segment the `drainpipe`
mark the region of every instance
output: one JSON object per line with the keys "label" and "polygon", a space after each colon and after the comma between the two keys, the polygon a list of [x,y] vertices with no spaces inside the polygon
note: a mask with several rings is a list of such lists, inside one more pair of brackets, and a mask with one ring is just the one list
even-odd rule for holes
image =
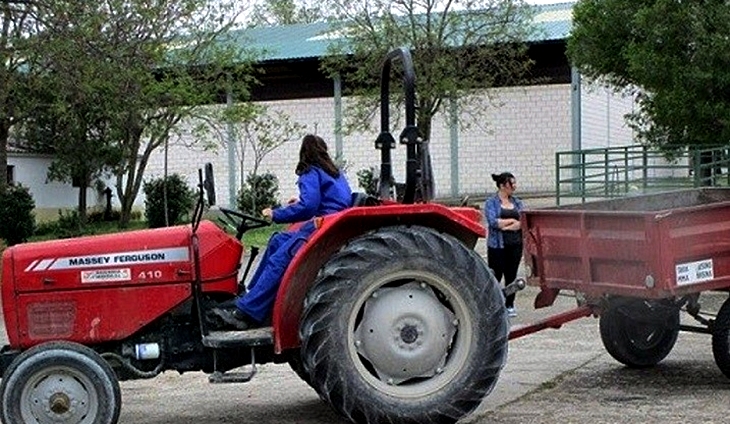
{"label": "drainpipe", "polygon": [[342,125],[342,91],[341,78],[338,73],[334,78],[334,103],[335,123],[334,127],[335,137],[335,160],[339,162],[343,161],[343,148]]}
{"label": "drainpipe", "polygon": [[[232,121],[227,123],[227,132],[226,136],[227,146],[228,172],[228,198],[228,207],[231,209],[236,209],[236,186],[238,173],[237,168],[236,153],[237,141]],[[226,93],[226,101],[227,107],[233,107],[233,95],[231,87],[229,86]]]}
{"label": "drainpipe", "polygon": [[455,97],[451,97],[449,103],[450,133],[450,155],[451,159],[450,163],[451,179],[451,197],[456,198],[459,196],[459,150],[458,127],[458,103]]}
{"label": "drainpipe", "polygon": [[[581,131],[582,131],[581,124],[581,76],[577,68],[571,66],[571,126],[572,130],[571,141],[571,150],[576,151],[581,150],[582,146]],[[575,181],[582,176],[581,168],[574,167],[572,173],[571,178]],[[574,182],[571,190],[574,192],[582,189],[583,179],[578,182]],[[572,154],[572,164],[576,165],[581,162],[580,157]]]}

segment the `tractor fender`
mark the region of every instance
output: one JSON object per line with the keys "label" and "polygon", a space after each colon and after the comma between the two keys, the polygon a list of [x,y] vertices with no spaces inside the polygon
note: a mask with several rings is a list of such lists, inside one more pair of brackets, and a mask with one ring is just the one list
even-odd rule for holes
{"label": "tractor fender", "polygon": [[304,300],[309,289],[314,283],[321,267],[344,245],[350,240],[358,236],[383,227],[398,225],[417,225],[429,227],[456,237],[468,247],[473,249],[479,237],[486,237],[486,230],[482,223],[482,215],[479,210],[469,207],[450,207],[433,203],[423,204],[397,204],[367,207],[353,207],[342,212],[318,219],[318,228],[303,247],[297,253],[288,267],[279,286],[272,316],[272,321],[275,351],[279,354],[289,349],[298,348],[300,343],[298,332]]}

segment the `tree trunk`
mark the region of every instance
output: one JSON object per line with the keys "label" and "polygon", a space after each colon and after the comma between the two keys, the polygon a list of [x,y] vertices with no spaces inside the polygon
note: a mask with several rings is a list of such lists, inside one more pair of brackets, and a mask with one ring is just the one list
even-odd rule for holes
{"label": "tree trunk", "polygon": [[8,150],[9,128],[9,123],[3,120],[0,124],[0,194],[5,193],[7,186],[8,155],[7,154]]}
{"label": "tree trunk", "polygon": [[78,213],[80,224],[85,227],[87,220],[87,199],[88,179],[85,179],[80,182],[79,188],[78,207]]}

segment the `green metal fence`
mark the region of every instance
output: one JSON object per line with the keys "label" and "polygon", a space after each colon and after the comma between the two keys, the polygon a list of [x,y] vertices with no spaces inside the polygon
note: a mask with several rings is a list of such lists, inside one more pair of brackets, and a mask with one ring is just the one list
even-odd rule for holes
{"label": "green metal fence", "polygon": [[561,199],[577,198],[584,202],[593,198],[607,198],[690,187],[713,186],[730,186],[730,146],[699,149],[688,149],[670,158],[658,150],[639,145],[556,152],[556,204],[561,205]]}

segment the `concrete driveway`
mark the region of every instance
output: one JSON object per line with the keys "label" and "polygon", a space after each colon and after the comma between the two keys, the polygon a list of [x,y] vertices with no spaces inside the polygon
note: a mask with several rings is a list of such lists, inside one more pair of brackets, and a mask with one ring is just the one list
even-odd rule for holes
{"label": "concrete driveway", "polygon": [[[508,362],[494,391],[472,415],[464,419],[462,423],[637,423],[727,423],[730,401],[730,382],[717,368],[712,357],[710,336],[682,332],[672,353],[656,367],[643,370],[627,369],[606,354],[601,342],[596,318],[585,318],[568,324],[559,330],[547,330],[510,342]],[[123,404],[120,422],[124,424],[164,424],[197,423],[215,424],[344,423],[287,365],[264,365],[259,368],[259,373],[250,383],[234,385],[210,385],[203,373],[179,374],[168,372],[151,380],[122,382]],[[539,311],[532,310],[531,304],[538,289],[529,287],[517,296],[518,317],[512,320],[514,324],[533,322],[540,317],[573,307],[576,303],[572,297],[561,296],[554,307]],[[716,310],[727,296],[723,293],[703,296],[711,311]]]}
{"label": "concrete driveway", "polygon": [[[728,421],[727,409],[730,404],[730,382],[715,366],[711,351],[711,338],[707,335],[681,333],[675,349],[659,366],[644,370],[628,369],[611,358],[604,350],[600,338],[597,319],[585,318],[565,325],[561,330],[546,330],[511,342],[508,362],[494,391],[464,423],[637,423],[723,423]],[[251,383],[240,385],[209,385],[204,374],[194,373],[179,376],[169,372],[153,380],[122,383],[124,400],[121,422],[127,424],[175,424],[184,422],[273,424],[278,423],[344,423],[286,365],[264,365]],[[554,313],[575,306],[574,298],[561,296],[556,305],[547,310],[533,311],[530,305],[537,291],[534,287],[518,293],[518,315],[514,324],[530,322],[548,313]],[[710,307],[718,307],[725,294],[711,295]]]}

